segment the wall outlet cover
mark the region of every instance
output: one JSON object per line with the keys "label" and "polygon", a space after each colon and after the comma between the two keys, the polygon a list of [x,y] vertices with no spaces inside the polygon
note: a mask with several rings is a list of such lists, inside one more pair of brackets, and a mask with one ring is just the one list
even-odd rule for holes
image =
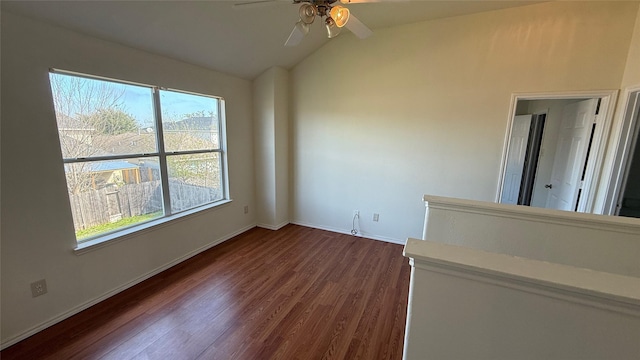
{"label": "wall outlet cover", "polygon": [[32,297],[35,297],[43,295],[47,293],[47,286],[46,281],[47,280],[44,279],[37,281],[30,284],[32,293]]}

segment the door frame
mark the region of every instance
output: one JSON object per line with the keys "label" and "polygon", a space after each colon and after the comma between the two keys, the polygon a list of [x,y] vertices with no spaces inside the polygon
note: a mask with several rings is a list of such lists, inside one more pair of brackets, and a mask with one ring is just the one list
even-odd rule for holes
{"label": "door frame", "polygon": [[633,145],[640,146],[640,115],[635,100],[635,96],[638,96],[638,102],[640,102],[640,85],[636,85],[625,88],[624,94],[621,98],[620,111],[620,115],[614,130],[612,149],[614,156],[611,165],[610,177],[603,178],[604,186],[606,186],[607,192],[603,204],[603,214],[610,215],[617,215],[617,206],[620,199],[623,186],[625,185],[627,173],[627,165]]}
{"label": "door frame", "polygon": [[[524,174],[524,167],[526,160],[526,149],[528,144],[524,143],[524,154],[522,154],[522,162],[519,164],[516,163],[514,167],[510,167],[509,157],[507,157],[507,161],[505,164],[505,175],[507,174],[507,170],[511,170],[508,172],[513,172],[514,168],[517,169],[519,168],[521,172],[520,177],[518,184],[518,194],[521,190],[522,181]],[[522,115],[516,115],[512,120],[512,124],[516,122],[516,118],[520,117],[523,118],[527,118],[525,123],[527,134],[526,139],[530,138],[530,131],[531,123],[533,119],[533,114],[524,114]],[[504,199],[505,195],[504,193],[505,189],[509,189],[504,185],[509,184],[509,180],[505,177],[501,195],[501,201]],[[515,202],[505,202],[511,204],[515,204],[519,202],[519,197],[517,194],[516,197]],[[510,133],[510,143],[511,143],[514,132],[512,130]],[[510,185],[513,186],[513,184]]]}
{"label": "door frame", "polygon": [[609,136],[613,121],[613,116],[615,112],[615,106],[619,90],[597,90],[591,91],[544,92],[530,93],[512,93],[508,115],[499,174],[496,195],[496,202],[500,202],[505,179],[506,161],[510,145],[511,131],[518,101],[525,100],[555,100],[601,98],[601,101],[589,157],[587,161],[585,177],[582,195],[579,200],[578,207],[578,212],[596,212],[601,213],[603,209],[595,209],[595,202],[599,181],[602,176],[603,165],[606,149],[606,140]]}

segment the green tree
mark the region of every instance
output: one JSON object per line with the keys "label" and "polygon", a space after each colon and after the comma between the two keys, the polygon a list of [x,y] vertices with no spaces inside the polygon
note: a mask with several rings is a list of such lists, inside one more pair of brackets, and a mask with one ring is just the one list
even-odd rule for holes
{"label": "green tree", "polygon": [[116,135],[130,132],[134,132],[138,130],[138,125],[134,117],[127,113],[116,107],[111,107],[109,108],[104,108],[98,109],[93,113],[85,117],[86,123],[93,127],[98,132],[105,135]]}

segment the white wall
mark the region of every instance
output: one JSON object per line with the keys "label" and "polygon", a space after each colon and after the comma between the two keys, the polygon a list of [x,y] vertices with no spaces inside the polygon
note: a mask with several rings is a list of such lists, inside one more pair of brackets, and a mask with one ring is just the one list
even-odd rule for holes
{"label": "white wall", "polygon": [[[495,198],[511,94],[526,92],[615,89],[620,87],[627,60],[630,41],[638,10],[638,2],[552,2],[523,7],[380,29],[369,39],[359,41],[347,33],[331,41],[292,70],[292,132],[293,222],[346,231],[351,228],[352,211],[357,208],[362,213],[361,228],[366,236],[402,241],[408,237],[420,237],[423,209],[421,193],[491,201]],[[371,222],[371,213],[380,213],[380,223]]]}
{"label": "white wall", "polygon": [[410,286],[405,344],[405,359],[636,359],[640,357],[640,265],[637,258],[640,253],[640,222],[625,218],[429,196],[425,195],[427,206],[424,240],[408,239],[404,254],[413,260]]}
{"label": "white wall", "polygon": [[516,103],[516,109],[515,114],[516,116],[521,115],[525,115],[529,114],[529,110],[528,109],[530,100],[521,100]]}
{"label": "white wall", "polygon": [[640,220],[627,218],[572,212],[476,201],[425,196],[427,207],[423,239],[443,243],[495,253],[503,254],[598,271],[634,277],[640,279],[640,263],[637,258],[640,253]]}
{"label": "white wall", "polygon": [[275,128],[274,124],[275,120],[275,105],[274,100],[275,96],[274,81],[274,71],[272,69],[260,75],[260,76],[253,81],[253,90],[254,134],[254,149],[256,185],[256,219],[258,224],[275,224],[275,210],[276,202],[274,189],[276,181],[275,174]]}
{"label": "white wall", "polygon": [[410,317],[405,338],[405,360],[439,359],[444,360],[471,359],[485,360],[532,359],[560,360],[573,359],[610,359],[631,360],[640,358],[640,344],[637,337],[640,332],[640,308],[637,295],[631,300],[633,305],[618,300],[615,296],[600,298],[592,295],[594,289],[567,286],[557,288],[547,279],[538,279],[532,276],[513,276],[511,270],[541,274],[546,272],[560,278],[562,270],[565,278],[572,276],[581,280],[570,285],[593,285],[583,280],[591,276],[600,280],[617,282],[622,286],[637,286],[639,280],[568,267],[549,266],[525,259],[516,259],[478,252],[470,252],[475,260],[487,255],[494,265],[500,258],[505,264],[514,263],[500,271],[484,271],[464,262],[440,265],[442,259],[426,262],[416,258],[412,274],[408,316]]}
{"label": "white wall", "polygon": [[[2,11],[1,30],[2,147],[1,258],[1,333],[3,346],[19,337],[74,311],[112,292],[127,286],[160,268],[254,225],[253,214],[243,215],[243,205],[254,206],[254,183],[251,106],[251,82],[79,34]],[[82,255],[76,255],[72,250],[76,245],[48,79],[48,68],[56,68],[221,96],[226,99],[226,112],[230,187],[232,203],[194,215]],[[31,297],[29,283],[40,279],[47,279],[48,294],[35,298]]]}
{"label": "white wall", "polygon": [[290,202],[290,175],[289,170],[290,166],[289,145],[289,103],[290,99],[289,84],[289,72],[281,68],[275,68],[274,84],[276,91],[274,99],[275,105],[275,137],[274,141],[275,147],[275,167],[276,183],[275,192],[277,201],[276,206],[275,226],[278,228],[288,224],[290,220],[289,206]]}
{"label": "white wall", "polygon": [[254,132],[257,216],[258,225],[275,230],[289,223],[289,139],[288,102],[289,98],[288,85],[288,71],[277,66],[266,71],[253,81],[254,111]]}
{"label": "white wall", "polygon": [[639,8],[637,15],[631,43],[629,49],[627,61],[622,83],[622,88],[630,86],[640,85],[640,10]]}

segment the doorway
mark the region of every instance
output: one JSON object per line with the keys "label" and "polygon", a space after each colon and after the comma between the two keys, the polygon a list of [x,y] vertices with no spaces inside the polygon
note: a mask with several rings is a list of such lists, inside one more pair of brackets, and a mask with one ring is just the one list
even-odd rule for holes
{"label": "doorway", "polygon": [[612,117],[613,110],[611,105],[615,100],[616,92],[604,91],[567,94],[547,94],[513,95],[501,170],[501,179],[497,195],[497,202],[571,211],[592,212],[598,177],[604,155],[604,143]]}
{"label": "doorway", "polygon": [[640,86],[639,88],[628,90],[626,96],[627,100],[624,111],[620,140],[617,153],[614,162],[614,172],[611,189],[608,198],[612,199],[604,205],[608,205],[609,214],[630,217],[640,218],[640,106]]}

